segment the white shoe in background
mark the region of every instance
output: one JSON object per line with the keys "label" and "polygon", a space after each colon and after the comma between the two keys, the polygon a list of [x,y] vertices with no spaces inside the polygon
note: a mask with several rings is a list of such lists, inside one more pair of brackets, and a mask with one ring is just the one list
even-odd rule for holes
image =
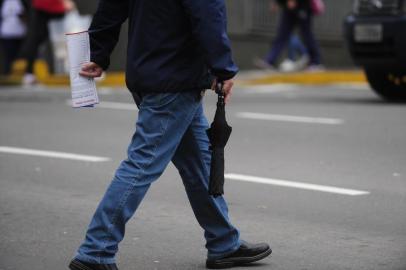
{"label": "white shoe in background", "polygon": [[28,73],[24,74],[24,75],[22,79],[22,85],[25,86],[32,86],[37,84],[38,83],[37,79],[35,75],[31,73]]}
{"label": "white shoe in background", "polygon": [[308,65],[310,61],[310,60],[309,56],[305,54],[306,55],[302,55],[299,59],[299,60],[296,61],[296,65],[298,70],[302,70],[306,68]]}
{"label": "white shoe in background", "polygon": [[279,69],[283,72],[293,72],[298,70],[296,62],[289,59],[285,59],[279,66]]}

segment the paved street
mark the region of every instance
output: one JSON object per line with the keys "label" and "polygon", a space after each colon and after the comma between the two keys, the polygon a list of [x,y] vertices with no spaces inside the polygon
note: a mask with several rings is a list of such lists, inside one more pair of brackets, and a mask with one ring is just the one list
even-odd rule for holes
{"label": "paved street", "polygon": [[[237,87],[227,113],[234,132],[226,151],[226,194],[233,223],[240,228],[243,240],[270,242],[274,252],[272,256],[252,267],[242,267],[237,269],[308,270],[406,270],[406,129],[405,104],[385,104],[364,85],[303,86],[285,85]],[[137,111],[128,92],[122,89],[99,89],[101,104],[95,109],[72,109],[69,105],[69,89],[43,89],[25,90],[18,88],[0,88],[0,270],[64,270],[82,239],[91,215],[111,179],[115,169],[124,156],[137,116]],[[205,251],[202,231],[195,220],[176,170],[171,164],[162,177],[153,185],[135,216],[129,223],[118,258],[119,268],[126,270],[178,270],[205,269]],[[205,99],[206,112],[210,121],[214,115],[216,96],[208,92]]]}

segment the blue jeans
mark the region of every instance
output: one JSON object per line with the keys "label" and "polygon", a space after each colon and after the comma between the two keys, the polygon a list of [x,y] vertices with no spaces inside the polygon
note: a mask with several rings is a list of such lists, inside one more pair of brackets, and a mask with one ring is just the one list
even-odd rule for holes
{"label": "blue jeans", "polygon": [[290,61],[295,61],[299,59],[301,57],[307,54],[307,52],[306,48],[302,43],[300,39],[297,35],[293,34],[290,38],[289,40],[288,49],[288,59],[292,60]]}
{"label": "blue jeans", "polygon": [[208,124],[203,112],[201,98],[196,91],[195,92],[150,94],[143,97],[140,107],[136,130],[128,149],[128,158],[122,162],[95,213],[88,229],[85,240],[78,250],[77,259],[91,263],[107,264],[114,263],[119,243],[124,236],[126,222],[131,218],[144,197],[152,182],[158,179],[171,160],[179,171],[188,197],[196,218],[205,232],[206,246],[208,250],[208,258],[219,258],[231,253],[240,247],[239,232],[229,221],[227,205],[223,197],[214,198],[208,194],[208,183],[211,155],[206,131]]}

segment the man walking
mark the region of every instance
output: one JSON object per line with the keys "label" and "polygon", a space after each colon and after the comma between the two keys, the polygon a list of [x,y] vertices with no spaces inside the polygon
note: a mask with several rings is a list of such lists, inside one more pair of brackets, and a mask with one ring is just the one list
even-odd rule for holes
{"label": "man walking", "polygon": [[271,254],[271,250],[267,244],[249,244],[239,239],[239,231],[230,223],[227,205],[223,197],[214,198],[208,194],[208,183],[211,156],[206,131],[208,124],[203,112],[201,97],[202,90],[209,88],[215,80],[223,82],[227,102],[231,94],[233,83],[232,79],[238,70],[232,61],[229,40],[226,34],[226,14],[224,0],[101,0],[90,28],[91,50],[91,62],[83,66],[81,76],[98,77],[109,64],[109,57],[118,39],[121,24],[129,18],[129,36],[126,75],[127,86],[134,96],[139,97],[139,114],[134,135],[128,148],[128,157],[122,162],[95,213],[90,224],[84,241],[69,266],[73,270],[101,270],[118,269],[114,261],[119,242],[123,239],[126,222],[132,217],[152,182],[159,178],[170,161],[174,163],[182,178],[186,192],[195,215],[204,232],[208,254],[206,264],[207,268],[227,268],[260,260]]}

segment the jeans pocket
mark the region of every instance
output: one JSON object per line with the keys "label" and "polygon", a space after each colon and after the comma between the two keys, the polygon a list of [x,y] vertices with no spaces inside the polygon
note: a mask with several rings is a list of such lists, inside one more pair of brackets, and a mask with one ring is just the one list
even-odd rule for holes
{"label": "jeans pocket", "polygon": [[154,107],[158,107],[169,103],[176,99],[176,93],[152,93],[144,96],[142,101],[141,106],[142,107],[146,108],[147,107],[153,108]]}
{"label": "jeans pocket", "polygon": [[174,93],[162,93],[160,94],[158,104],[161,106],[165,106],[173,102],[179,98],[180,92],[176,92]]}

